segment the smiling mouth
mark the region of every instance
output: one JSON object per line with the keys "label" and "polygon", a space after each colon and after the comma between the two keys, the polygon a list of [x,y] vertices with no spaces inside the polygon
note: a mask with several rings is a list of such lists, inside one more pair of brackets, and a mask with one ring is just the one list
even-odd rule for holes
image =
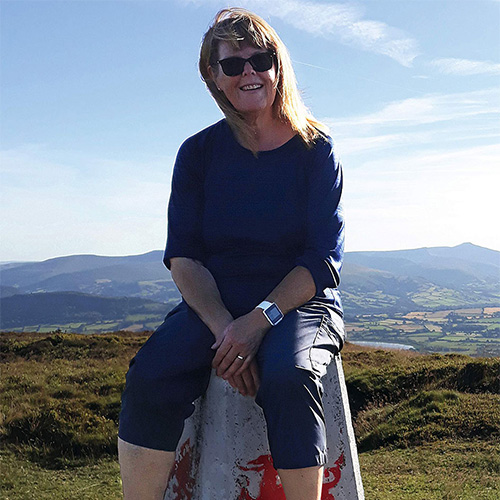
{"label": "smiling mouth", "polygon": [[256,90],[262,88],[263,85],[259,84],[251,84],[249,85],[245,85],[241,87],[240,86],[240,90],[245,91],[249,91]]}

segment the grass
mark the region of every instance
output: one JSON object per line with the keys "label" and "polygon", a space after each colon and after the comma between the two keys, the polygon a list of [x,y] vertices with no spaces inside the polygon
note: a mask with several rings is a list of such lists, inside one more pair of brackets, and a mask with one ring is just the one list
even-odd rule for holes
{"label": "grass", "polygon": [[445,441],[404,449],[384,448],[359,454],[366,499],[371,500],[495,500],[500,498],[500,445],[496,443],[489,443],[469,441],[463,442]]}
{"label": "grass", "polygon": [[[496,500],[500,495],[500,445],[470,442],[460,443],[443,441],[439,443],[404,449],[385,448],[359,454],[366,499],[371,500]],[[121,498],[118,463],[113,459],[102,459],[79,467],[54,470],[42,468],[38,464],[22,459],[11,451],[1,451],[0,456],[0,497],[5,500],[49,500],[77,498],[81,500],[113,500]]]}
{"label": "grass", "polygon": [[360,412],[356,421],[356,428],[359,439],[359,451],[366,451],[390,445],[404,448],[447,439],[460,439],[486,441],[500,438],[500,395],[460,393],[456,391],[436,390],[432,391],[423,391],[411,398],[395,405],[387,405],[381,408],[369,408]]}
{"label": "grass", "polygon": [[0,439],[22,455],[46,467],[61,467],[72,466],[90,458],[95,459],[114,456],[116,452],[116,436],[121,394],[128,362],[147,337],[124,334],[92,336],[57,334],[50,335],[36,334],[7,334],[0,337],[0,353],[3,367],[0,382],[2,397],[0,404]]}
{"label": "grass", "polygon": [[383,406],[389,404],[397,404],[408,399],[422,391],[437,390],[454,390],[466,393],[485,393],[492,396],[500,394],[500,358],[473,358],[457,354],[444,355],[440,354],[424,355],[409,351],[401,351],[373,349],[347,344],[343,354],[344,365],[351,408],[355,418],[360,411],[373,406]]}
{"label": "grass", "polygon": [[[347,344],[343,352],[344,366],[360,453],[360,458],[367,499],[488,500],[498,497],[500,481],[500,359],[437,354],[426,355],[405,351],[384,351]],[[89,335],[14,333],[0,335],[0,394],[0,497],[8,500],[35,499],[120,499],[119,473],[116,458],[116,436],[121,393],[128,362],[148,335],[121,332],[111,334]]]}
{"label": "grass", "polygon": [[87,500],[117,500],[122,498],[118,464],[116,460],[111,458],[92,461],[77,467],[55,469],[45,468],[36,463],[26,459],[10,450],[0,450],[0,497],[4,500],[66,500],[70,499]]}

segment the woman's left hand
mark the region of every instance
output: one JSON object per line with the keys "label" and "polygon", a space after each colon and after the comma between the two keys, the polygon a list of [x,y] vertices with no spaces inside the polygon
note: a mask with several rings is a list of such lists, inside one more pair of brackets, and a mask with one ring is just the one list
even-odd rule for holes
{"label": "woman's left hand", "polygon": [[244,396],[255,397],[259,388],[260,383],[258,373],[258,369],[255,357],[250,363],[249,367],[240,374],[239,375],[235,375],[227,379],[227,380],[232,387],[236,389]]}
{"label": "woman's left hand", "polygon": [[249,313],[236,319],[229,324],[221,338],[211,348],[218,350],[211,365],[216,371],[217,375],[227,380],[235,375],[237,376],[247,369],[251,362],[254,358],[258,350],[263,338],[269,329],[270,325],[260,309],[254,309]]}

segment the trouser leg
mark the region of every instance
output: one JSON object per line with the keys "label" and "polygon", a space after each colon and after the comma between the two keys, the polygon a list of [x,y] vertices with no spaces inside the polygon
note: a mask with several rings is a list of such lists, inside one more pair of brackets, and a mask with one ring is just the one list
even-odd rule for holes
{"label": "trouser leg", "polygon": [[131,362],[126,381],[126,386],[122,396],[122,407],[120,418],[119,437],[129,443],[148,448],[167,451],[174,451],[182,434],[185,419],[189,417],[194,410],[193,402],[206,391],[210,379],[211,365],[214,353],[211,349],[214,339],[210,331],[193,311],[183,302],[166,316],[165,322],[153,333]]}
{"label": "trouser leg", "polygon": [[323,390],[321,378],[326,372],[326,368],[341,346],[343,332],[337,331],[339,323],[332,322],[330,314],[321,308],[312,307],[308,304],[288,314],[282,322],[268,332],[259,350],[258,357],[261,383],[257,396],[256,401],[263,409],[267,424],[269,443],[275,468],[286,469],[296,469],[324,465],[327,459],[326,429],[322,401]]}

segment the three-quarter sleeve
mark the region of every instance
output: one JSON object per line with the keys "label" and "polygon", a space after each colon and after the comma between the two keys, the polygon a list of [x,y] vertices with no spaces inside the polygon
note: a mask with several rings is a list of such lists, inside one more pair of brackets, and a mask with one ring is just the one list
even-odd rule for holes
{"label": "three-quarter sleeve", "polygon": [[199,153],[199,149],[192,138],[184,142],[178,152],[174,167],[171,192],[168,211],[167,242],[163,261],[166,267],[170,270],[170,259],[174,257],[184,257],[203,262],[205,254],[202,236],[203,179],[203,158]]}
{"label": "three-quarter sleeve", "polygon": [[340,282],[340,273],[342,265],[344,248],[344,220],[341,199],[343,181],[341,164],[337,160],[331,143],[326,143],[311,165],[307,166],[308,171],[305,251],[296,261],[296,265],[302,266],[308,269],[313,277],[318,295],[326,288],[337,288]]}

